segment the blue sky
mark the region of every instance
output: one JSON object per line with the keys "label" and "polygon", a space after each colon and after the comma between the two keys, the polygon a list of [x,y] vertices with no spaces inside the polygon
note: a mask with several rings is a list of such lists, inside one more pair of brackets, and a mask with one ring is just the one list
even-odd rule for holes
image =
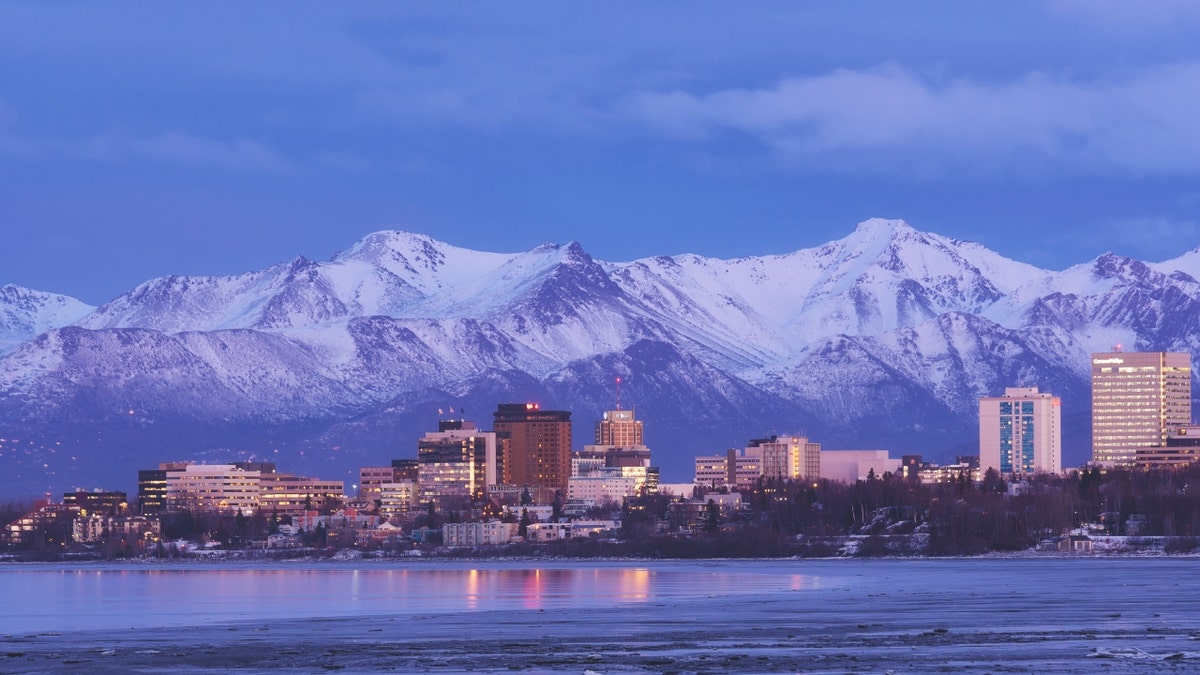
{"label": "blue sky", "polygon": [[661,3],[350,3],[210,4],[3,3],[0,11],[0,282],[69,294],[97,304],[159,274],[236,274],[301,255],[322,260],[376,229],[406,229],[477,250],[522,251],[547,241],[578,241],[597,258],[616,261],[687,252],[724,257],[786,252],[840,238],[869,216],[904,218],[920,229],[980,242],[1012,258],[1057,270],[1111,251],[1154,261],[1200,246],[1200,2],[1059,0],[1039,2],[863,2]]}

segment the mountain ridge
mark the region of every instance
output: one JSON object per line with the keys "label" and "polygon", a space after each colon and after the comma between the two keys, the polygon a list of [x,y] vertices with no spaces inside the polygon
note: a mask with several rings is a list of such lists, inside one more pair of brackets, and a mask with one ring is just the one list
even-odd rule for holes
{"label": "mountain ridge", "polygon": [[[396,231],[372,232],[324,262],[299,258],[235,276],[157,277],[94,309],[76,301],[0,291],[0,317],[20,316],[0,328],[0,439],[24,439],[16,451],[0,442],[0,458],[17,463],[19,480],[45,485],[111,475],[95,468],[114,453],[127,453],[146,469],[184,449],[198,452],[225,444],[231,453],[271,453],[286,470],[329,471],[335,459],[371,465],[414,454],[416,436],[436,425],[437,396],[471,401],[486,429],[500,372],[524,383],[512,390],[576,412],[576,445],[585,443],[618,374],[625,379],[624,398],[659,418],[645,418],[648,440],[669,481],[689,479],[691,457],[738,445],[763,433],[804,431],[827,447],[883,447],[945,459],[974,451],[975,399],[1022,383],[1053,391],[1076,414],[1087,407],[1087,354],[1121,344],[1133,349],[1195,352],[1200,346],[1200,249],[1157,264],[1108,253],[1057,273],[1008,259],[979,244],[917,230],[903,220],[870,219],[842,239],[789,253],[726,260],[685,254],[614,263],[596,260],[577,242],[542,245],[520,253],[484,253],[445,244],[425,235]],[[1067,449],[1068,463],[1086,460],[1085,447]]]}

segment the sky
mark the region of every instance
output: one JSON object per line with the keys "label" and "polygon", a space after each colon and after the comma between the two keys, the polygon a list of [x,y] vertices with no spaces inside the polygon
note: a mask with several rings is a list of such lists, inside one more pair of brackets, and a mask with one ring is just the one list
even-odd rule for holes
{"label": "sky", "polygon": [[0,3],[0,282],[63,293],[97,305],[157,275],[237,274],[302,256],[322,261],[378,229],[404,229],[477,251],[518,252],[548,242],[578,241],[596,258],[616,262],[685,252],[725,258],[788,252],[842,238],[870,217],[903,218],[918,229],[981,243],[1013,259],[1060,270],[1109,251],[1158,262],[1200,245],[1200,3],[1168,0],[1052,0],[993,3],[929,2],[717,2],[313,3]]}

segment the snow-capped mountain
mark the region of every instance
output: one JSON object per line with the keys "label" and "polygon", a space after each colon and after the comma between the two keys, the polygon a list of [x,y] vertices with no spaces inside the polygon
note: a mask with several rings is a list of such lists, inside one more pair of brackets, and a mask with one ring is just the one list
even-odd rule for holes
{"label": "snow-capped mountain", "polygon": [[24,486],[87,484],[101,477],[128,486],[137,469],[206,452],[272,457],[287,469],[337,475],[415,453],[415,438],[436,424],[437,408],[464,407],[485,429],[497,402],[530,399],[573,411],[578,445],[613,399],[612,378],[624,378],[623,400],[634,405],[646,423],[647,438],[668,480],[689,479],[692,458],[769,433],[805,432],[828,447],[881,447],[942,458],[974,452],[976,399],[1019,384],[1036,385],[1064,396],[1068,463],[1086,460],[1088,353],[1111,348],[1200,350],[1200,250],[1153,265],[1109,254],[1058,273],[1007,259],[978,244],[918,231],[903,221],[872,219],[839,241],[786,254],[724,260],[685,254],[620,263],[596,261],[578,243],[546,244],[524,253],[478,253],[405,232],[376,232],[323,262],[300,259],[228,277],[166,277],[149,281],[96,309],[66,298],[5,286],[0,295],[0,419],[0,461],[12,468],[0,493]]}
{"label": "snow-capped mountain", "polygon": [[96,309],[72,297],[28,289],[13,285],[0,286],[0,354],[6,353],[19,344],[31,339],[48,330],[75,323]]}

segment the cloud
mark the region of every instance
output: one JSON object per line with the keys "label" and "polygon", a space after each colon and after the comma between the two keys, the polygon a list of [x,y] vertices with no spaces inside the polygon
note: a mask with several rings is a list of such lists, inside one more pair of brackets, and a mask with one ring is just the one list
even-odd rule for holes
{"label": "cloud", "polygon": [[1179,30],[1190,31],[1200,17],[1200,5],[1193,0],[1140,0],[1136,3],[1125,0],[1049,0],[1048,7],[1053,11],[1077,20],[1081,20],[1109,32],[1128,34],[1145,34]]}
{"label": "cloud", "polygon": [[78,150],[82,156],[105,160],[143,159],[162,163],[197,166],[225,170],[282,172],[289,170],[288,161],[256,140],[223,141],[172,132],[150,137],[136,138],[108,135],[90,139],[79,146]]}
{"label": "cloud", "polygon": [[5,109],[0,106],[0,155],[25,160],[83,160],[118,163],[136,161],[197,167],[223,170],[281,172],[291,171],[291,167],[285,158],[259,141],[246,139],[228,141],[206,138],[178,132],[171,132],[143,137],[137,137],[114,133],[103,134],[80,140],[57,139],[36,139],[13,134],[5,123]]}
{"label": "cloud", "polygon": [[1143,216],[1105,222],[1098,229],[1097,235],[1109,244],[1110,250],[1145,260],[1162,260],[1178,256],[1180,249],[1192,246],[1195,242],[1200,241],[1200,223],[1193,219],[1182,219],[1159,216]]}
{"label": "cloud", "polygon": [[683,141],[716,143],[732,132],[749,135],[770,147],[783,161],[793,163],[820,162],[824,168],[920,170],[925,173],[1069,170],[1088,173],[1193,174],[1200,170],[1200,62],[1155,67],[1105,80],[1081,81],[1037,72],[1004,82],[963,79],[937,81],[892,64],[866,70],[838,70],[810,77],[789,77],[770,88],[722,90],[703,94],[679,91],[637,93],[621,105],[622,116]]}

